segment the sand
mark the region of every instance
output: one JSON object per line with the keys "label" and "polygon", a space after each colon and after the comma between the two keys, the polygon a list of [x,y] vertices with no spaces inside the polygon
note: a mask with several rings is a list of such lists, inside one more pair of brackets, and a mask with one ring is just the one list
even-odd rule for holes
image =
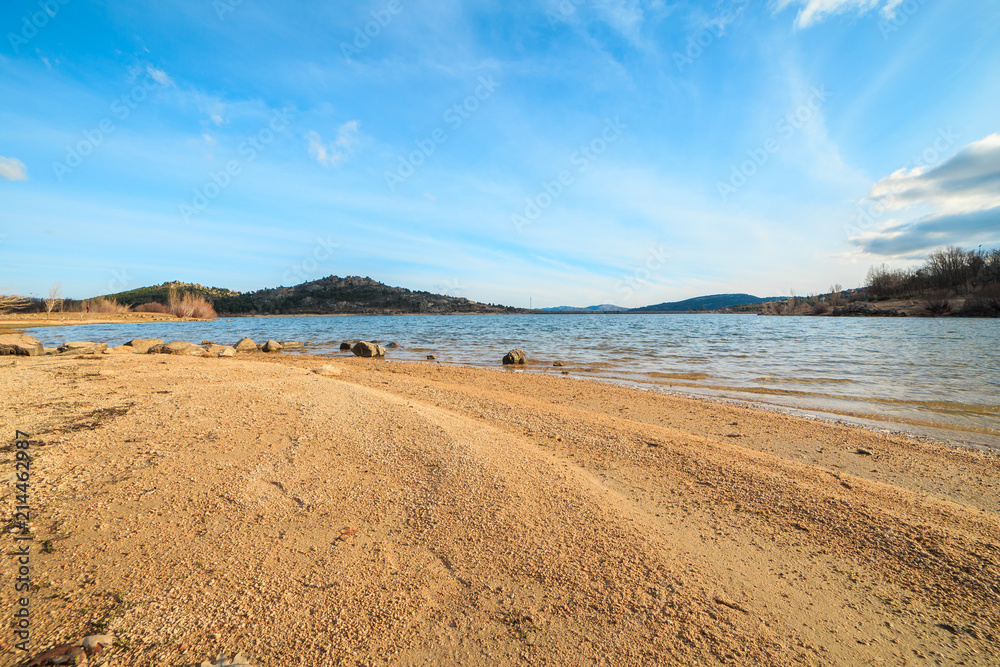
{"label": "sand", "polygon": [[[90,665],[193,665],[221,653],[244,652],[254,665],[457,664],[636,665],[640,664],[827,665],[1000,664],[1000,456],[983,452],[743,407],[560,377],[425,364],[248,353],[229,359],[136,355],[24,358],[0,369],[4,437],[0,460],[4,516],[13,513],[14,428],[31,433],[33,530],[32,652],[101,631],[114,634],[121,645],[90,659]],[[15,610],[13,559],[0,562],[1,613],[8,619]],[[24,660],[7,628],[0,637],[0,666]]]}

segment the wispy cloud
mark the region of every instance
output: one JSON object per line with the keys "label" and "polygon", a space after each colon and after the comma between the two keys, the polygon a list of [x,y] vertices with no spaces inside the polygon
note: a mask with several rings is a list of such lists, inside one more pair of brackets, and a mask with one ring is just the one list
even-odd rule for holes
{"label": "wispy cloud", "polygon": [[852,242],[870,253],[889,256],[913,254],[945,244],[1000,243],[1000,134],[992,134],[963,148],[951,158],[933,168],[921,167],[901,169],[878,181],[871,190],[866,201],[884,211],[925,213],[914,220],[891,219],[878,228],[853,238]]}
{"label": "wispy cloud", "polygon": [[338,129],[336,138],[329,143],[325,142],[319,133],[315,131],[311,131],[307,134],[309,155],[320,164],[326,166],[337,166],[347,160],[360,136],[360,123],[355,119],[342,124]]}
{"label": "wispy cloud", "polygon": [[9,181],[17,181],[28,180],[27,169],[26,164],[15,158],[9,158],[0,156],[0,178]]}
{"label": "wispy cloud", "polygon": [[148,75],[159,84],[166,87],[175,85],[172,79],[164,70],[158,69],[150,65],[146,69]]}
{"label": "wispy cloud", "polygon": [[853,12],[860,15],[881,7],[883,15],[889,18],[893,18],[895,8],[901,4],[902,0],[777,0],[776,11],[780,12],[791,6],[801,6],[795,21],[795,28],[807,28],[838,14]]}

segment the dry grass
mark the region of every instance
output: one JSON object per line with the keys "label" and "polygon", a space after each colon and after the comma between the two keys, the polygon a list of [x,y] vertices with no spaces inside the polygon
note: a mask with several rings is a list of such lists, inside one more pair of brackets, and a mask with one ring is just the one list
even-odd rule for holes
{"label": "dry grass", "polygon": [[107,299],[103,297],[99,297],[90,301],[90,312],[95,313],[102,313],[123,314],[132,311],[132,306],[125,304],[121,304],[115,299]]}
{"label": "dry grass", "polygon": [[149,302],[135,307],[133,312],[138,312],[168,314],[172,311],[166,306],[157,302]]}
{"label": "dry grass", "polygon": [[210,302],[206,300],[203,296],[189,293],[178,295],[175,289],[171,289],[169,296],[168,312],[179,318],[190,317],[204,319],[213,319],[217,318],[217,314]]}

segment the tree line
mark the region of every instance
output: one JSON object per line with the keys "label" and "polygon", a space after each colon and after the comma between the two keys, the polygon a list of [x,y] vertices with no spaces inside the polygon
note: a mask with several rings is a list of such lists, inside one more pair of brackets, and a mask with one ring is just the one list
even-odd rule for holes
{"label": "tree line", "polygon": [[877,300],[884,299],[915,297],[935,293],[971,296],[985,291],[990,293],[1000,287],[1000,248],[971,250],[950,246],[931,253],[921,267],[905,269],[890,269],[883,264],[868,271],[866,289],[868,298]]}

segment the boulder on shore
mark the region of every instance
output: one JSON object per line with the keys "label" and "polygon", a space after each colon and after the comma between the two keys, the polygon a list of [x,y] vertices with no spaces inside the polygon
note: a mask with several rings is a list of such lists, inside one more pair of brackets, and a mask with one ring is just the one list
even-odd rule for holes
{"label": "boulder on shore", "polygon": [[253,340],[248,337],[244,337],[237,342],[234,347],[238,352],[255,351],[257,350],[257,346]]}
{"label": "boulder on shore", "polygon": [[283,345],[275,340],[271,339],[266,342],[261,348],[263,352],[279,352],[283,349]]}
{"label": "boulder on shore", "polygon": [[225,346],[225,348],[219,352],[217,356],[220,357],[226,358],[230,357],[234,357],[237,353],[236,349],[231,346]]}
{"label": "boulder on shore", "polygon": [[358,341],[351,350],[354,355],[362,357],[385,357],[385,348],[378,344],[365,341]]}
{"label": "boulder on shore", "polygon": [[210,356],[219,356],[221,352],[229,348],[229,346],[225,346],[212,343],[203,343],[201,346],[206,352]]}
{"label": "boulder on shore", "polygon": [[134,352],[140,354],[146,354],[152,346],[161,345],[165,342],[161,339],[134,339],[125,344],[126,345],[132,347]]}
{"label": "boulder on shore", "polygon": [[191,342],[178,340],[162,345],[155,346],[149,350],[149,353],[153,353],[172,354],[184,356],[206,356],[206,350],[202,347]]}
{"label": "boulder on shore", "polygon": [[43,345],[35,338],[29,335],[23,334],[4,334],[0,336],[0,355],[35,356],[39,356],[45,354]]}
{"label": "boulder on shore", "polygon": [[521,349],[513,349],[504,356],[502,360],[502,364],[507,365],[522,365],[526,363],[526,353]]}
{"label": "boulder on shore", "polygon": [[99,343],[88,341],[70,341],[65,343],[58,348],[58,352],[62,354],[86,354],[102,352],[108,348],[107,343]]}
{"label": "boulder on shore", "polygon": [[134,354],[135,350],[131,347],[126,345],[120,345],[122,346],[109,347],[102,352],[107,355],[122,354]]}

